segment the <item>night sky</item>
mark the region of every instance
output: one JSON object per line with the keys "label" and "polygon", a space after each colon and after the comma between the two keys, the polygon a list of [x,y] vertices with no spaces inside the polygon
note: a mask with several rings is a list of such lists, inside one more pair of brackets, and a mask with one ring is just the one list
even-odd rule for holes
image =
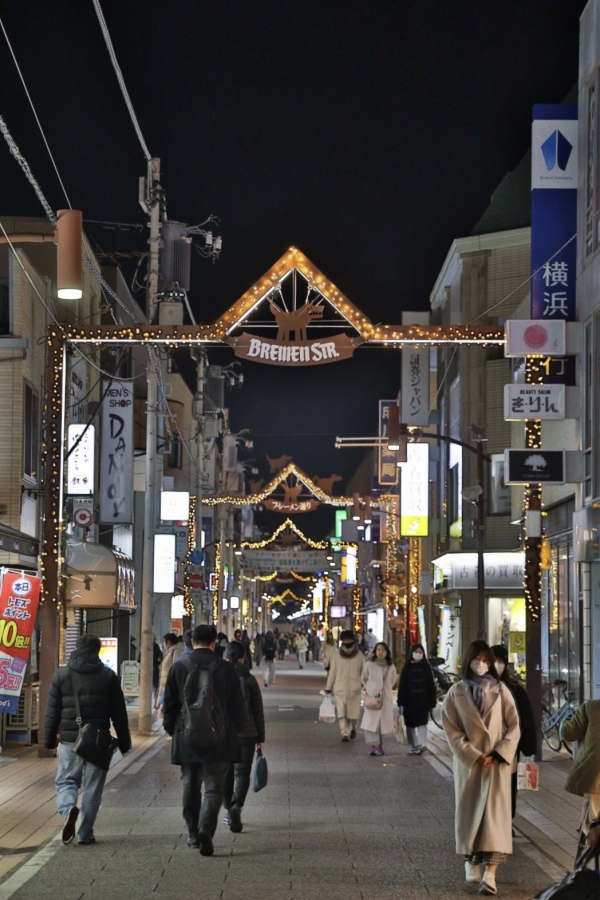
{"label": "night sky", "polygon": [[[194,224],[211,213],[220,216],[224,250],[217,265],[198,259],[189,296],[198,321],[211,322],[229,306],[292,244],[297,246],[375,322],[399,323],[402,310],[427,310],[430,291],[453,239],[468,234],[487,206],[492,192],[528,149],[532,104],[561,102],[577,79],[578,27],[585,0],[527,0],[404,0],[397,2],[342,0],[253,0],[215,4],[191,0],[103,0],[103,11],[150,152],[161,159],[169,217]],[[2,3],[1,14],[73,206],[83,210],[84,218],[144,223],[137,200],[138,180],[146,166],[112,69],[91,0],[42,2]],[[362,454],[332,448],[335,434],[374,434],[378,397],[394,396],[398,388],[399,357],[391,351],[360,349],[353,360],[308,370],[244,364],[245,386],[229,396],[234,430],[249,426],[255,433],[255,456],[263,469],[265,455],[289,454],[310,475],[351,474]],[[54,208],[66,205],[4,40],[0,35],[1,112]],[[3,143],[0,152],[1,214],[41,215],[37,199]],[[116,250],[115,233],[91,225],[87,230],[105,250]],[[145,249],[145,237],[121,236],[120,249]],[[210,361],[229,362],[233,353],[218,350]]]}

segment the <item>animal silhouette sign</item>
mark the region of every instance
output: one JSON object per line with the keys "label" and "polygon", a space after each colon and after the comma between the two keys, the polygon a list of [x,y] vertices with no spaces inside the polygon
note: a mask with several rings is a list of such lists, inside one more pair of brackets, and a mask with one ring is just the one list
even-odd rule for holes
{"label": "animal silhouette sign", "polygon": [[309,340],[307,334],[310,325],[318,325],[324,314],[324,306],[320,296],[312,300],[307,299],[302,305],[288,309],[276,302],[273,298],[269,298],[269,308],[277,326],[277,334],[275,339],[244,332],[237,336],[227,338],[227,342],[232,346],[236,355],[241,358],[272,365],[283,365],[300,366],[324,364],[350,358],[356,349],[364,340],[358,336],[353,338],[343,333],[330,335],[325,332],[325,336],[317,339]]}

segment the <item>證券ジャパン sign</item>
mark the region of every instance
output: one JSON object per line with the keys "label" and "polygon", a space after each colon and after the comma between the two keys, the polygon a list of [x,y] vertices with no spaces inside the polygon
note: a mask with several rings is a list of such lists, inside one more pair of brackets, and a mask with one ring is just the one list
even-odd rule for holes
{"label": "\u8b49\u5238\u30b8\u30e3\u30d1\u30f3 sign", "polygon": [[41,579],[35,576],[4,570],[0,590],[0,713],[17,713],[18,705],[30,652],[41,587]]}

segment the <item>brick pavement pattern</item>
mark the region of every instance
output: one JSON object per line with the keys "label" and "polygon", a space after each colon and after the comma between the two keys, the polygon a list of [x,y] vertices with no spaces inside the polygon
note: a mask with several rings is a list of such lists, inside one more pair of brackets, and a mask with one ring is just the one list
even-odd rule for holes
{"label": "brick pavement pattern", "polygon": [[[388,757],[370,758],[361,734],[353,744],[341,744],[338,726],[316,722],[323,671],[314,666],[300,676],[291,668],[280,673],[275,689],[266,691],[269,786],[259,794],[250,793],[244,812],[244,833],[235,836],[221,823],[215,837],[215,856],[207,859],[188,847],[182,818],[179,770],[170,764],[170,745],[162,739],[156,749],[113,778],[106,790],[96,829],[97,845],[62,847],[59,834],[39,853],[0,883],[0,900],[144,900],[166,897],[182,900],[398,900],[444,900],[478,894],[477,886],[464,884],[463,862],[453,852],[453,783],[424,757],[411,757],[391,738],[387,742]],[[514,854],[499,872],[499,896],[504,900],[527,900],[562,874],[561,869],[523,836],[517,839]]]}

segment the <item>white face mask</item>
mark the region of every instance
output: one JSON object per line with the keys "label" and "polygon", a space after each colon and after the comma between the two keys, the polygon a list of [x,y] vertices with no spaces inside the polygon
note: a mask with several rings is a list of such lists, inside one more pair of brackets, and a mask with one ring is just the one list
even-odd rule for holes
{"label": "white face mask", "polygon": [[415,661],[420,661],[424,658],[424,654],[421,652],[417,651],[412,654],[414,662]]}
{"label": "white face mask", "polygon": [[473,660],[470,665],[471,670],[477,675],[480,676],[486,675],[489,669],[489,664],[483,661],[477,660]]}
{"label": "white face mask", "polygon": [[497,673],[499,677],[501,677],[505,669],[505,663],[499,660],[496,660],[495,664],[495,668]]}

